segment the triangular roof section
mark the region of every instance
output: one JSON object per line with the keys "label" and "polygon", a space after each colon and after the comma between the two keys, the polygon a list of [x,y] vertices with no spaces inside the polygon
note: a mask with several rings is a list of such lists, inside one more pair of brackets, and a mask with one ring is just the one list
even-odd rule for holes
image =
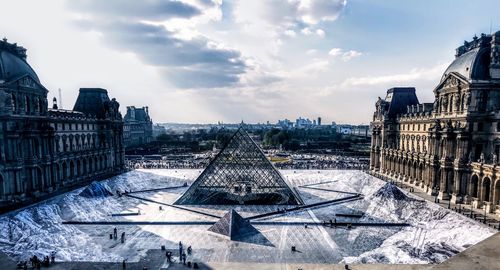
{"label": "triangular roof section", "polygon": [[461,74],[456,72],[451,72],[443,76],[443,78],[439,84],[435,87],[435,90],[437,90],[443,87],[448,81],[452,77],[456,78],[458,80],[465,85],[469,84],[469,83],[465,77]]}
{"label": "triangular roof section", "polygon": [[271,205],[289,205],[304,204],[299,196],[290,186],[279,172],[267,158],[259,147],[241,126],[233,135],[229,141],[210,163],[185,193],[174,204],[202,205],[219,205],[223,204],[230,205],[238,204]]}
{"label": "triangular roof section", "polygon": [[6,84],[19,84],[20,86],[33,88],[34,89],[41,89],[47,92],[49,91],[35,78],[32,75],[28,74],[24,74],[17,77],[13,78],[8,81],[4,82]]}
{"label": "triangular roof section", "polygon": [[240,215],[233,209],[232,209],[222,217],[213,225],[208,229],[209,231],[229,237],[230,240],[236,240],[241,239],[246,236],[254,235],[260,233],[251,223]]}

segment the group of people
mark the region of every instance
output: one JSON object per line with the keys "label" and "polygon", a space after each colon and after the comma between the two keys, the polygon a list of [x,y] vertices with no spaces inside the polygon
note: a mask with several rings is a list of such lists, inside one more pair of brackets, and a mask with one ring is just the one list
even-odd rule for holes
{"label": "group of people", "polygon": [[[115,227],[113,231],[113,239],[116,240],[117,240],[118,234],[117,228]],[[121,243],[124,243],[125,241],[125,232],[122,232],[121,235]]]}
{"label": "group of people", "polygon": [[[184,248],[184,247],[181,241],[179,241],[179,262],[184,264],[185,266],[186,264],[187,255],[190,255],[192,254],[192,247],[190,246],[189,245],[185,251]],[[171,262],[173,261],[172,254],[173,256],[172,252],[168,251],[166,251],[167,262]],[[187,251],[187,254],[186,253]]]}
{"label": "group of people", "polygon": [[[50,257],[48,255],[43,257],[43,259],[35,255],[29,259],[31,267],[37,269],[37,270],[41,269],[41,266],[49,267],[50,265],[55,263],[55,251],[51,252]],[[26,261],[22,261],[17,263],[17,269],[28,269],[28,262]]]}
{"label": "group of people", "polygon": [[205,160],[186,159],[184,160],[161,160],[143,161],[139,161],[131,160],[127,161],[127,167],[133,169],[200,169],[205,168],[208,164],[209,159]]}
{"label": "group of people", "polygon": [[123,194],[127,194],[132,192],[132,190],[128,190],[128,192],[126,189],[122,192],[119,190],[116,191],[117,194],[120,198]]}
{"label": "group of people", "polygon": [[275,163],[275,166],[279,169],[325,169],[348,170],[362,170],[367,169],[369,164],[365,161],[355,160],[324,160],[318,159],[320,160],[315,160],[291,161]]}

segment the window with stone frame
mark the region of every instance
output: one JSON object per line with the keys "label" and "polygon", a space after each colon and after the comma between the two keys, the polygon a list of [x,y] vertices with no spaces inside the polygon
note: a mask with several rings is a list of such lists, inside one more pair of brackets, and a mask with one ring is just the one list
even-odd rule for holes
{"label": "window with stone frame", "polygon": [[482,122],[478,122],[477,125],[477,129],[476,131],[482,132],[484,128],[484,123]]}

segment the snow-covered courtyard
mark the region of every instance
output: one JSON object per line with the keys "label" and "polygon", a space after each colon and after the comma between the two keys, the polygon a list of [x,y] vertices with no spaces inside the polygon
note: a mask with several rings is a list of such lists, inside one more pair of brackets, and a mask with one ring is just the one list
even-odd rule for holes
{"label": "snow-covered courtyard", "polygon": [[[0,216],[0,250],[18,260],[25,260],[33,255],[44,256],[55,250],[57,260],[72,261],[137,261],[152,249],[159,249],[163,245],[169,250],[177,250],[179,241],[193,248],[193,253],[187,260],[209,262],[317,263],[432,263],[441,262],[474,244],[494,234],[493,230],[468,218],[407,193],[390,184],[359,171],[282,170],[282,174],[300,194],[306,204],[342,198],[351,193],[362,193],[362,199],[282,214],[254,220],[260,233],[239,241],[233,241],[206,230],[211,226],[203,223],[217,222],[217,218],[196,212],[200,212],[221,217],[233,207],[243,218],[276,210],[284,206],[182,206],[196,211],[169,207],[188,187],[136,193],[132,194],[147,201],[132,197],[90,193],[84,187],[28,208]],[[193,183],[201,170],[133,170],[100,183],[115,195],[117,190],[138,191]],[[334,227],[300,224],[333,219],[339,222],[407,223],[411,226],[354,226],[350,228],[343,226]],[[63,224],[64,221],[111,222],[123,222],[118,225],[80,225]],[[110,238],[114,227],[127,234],[125,243]],[[115,215],[126,213],[137,213],[141,215]],[[314,189],[300,186],[314,184]],[[291,246],[295,246],[298,252],[291,252]],[[346,217],[341,214],[354,214],[354,217]],[[170,224],[153,224],[161,221]]]}

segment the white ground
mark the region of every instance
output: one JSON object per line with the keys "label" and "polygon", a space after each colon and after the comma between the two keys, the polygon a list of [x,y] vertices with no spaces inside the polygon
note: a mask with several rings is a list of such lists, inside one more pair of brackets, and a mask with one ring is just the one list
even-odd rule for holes
{"label": "white ground", "polygon": [[[343,262],[380,263],[431,263],[440,262],[493,234],[493,230],[456,213],[404,193],[395,187],[359,171],[324,171],[308,170],[298,171],[284,170],[283,174],[293,186],[330,181],[336,182],[314,186],[333,190],[361,193],[365,196],[362,200],[262,219],[258,221],[312,221],[333,219],[336,213],[365,213],[361,219],[337,217],[337,221],[390,222],[408,222],[411,227],[356,227],[349,230],[345,228],[328,228],[321,226],[279,225],[255,225],[261,234],[236,242],[207,231],[209,225],[118,225],[118,232],[126,231],[126,244],[108,238],[115,226],[105,225],[62,225],[63,220],[88,221],[216,221],[217,219],[166,206],[160,212],[158,204],[125,197],[112,196],[87,198],[78,195],[83,189],[76,190],[32,207],[0,217],[0,250],[17,259],[26,259],[34,254],[45,255],[56,250],[58,260],[103,261],[121,261],[124,257],[131,261],[137,261],[150,249],[157,249],[164,245],[169,249],[177,250],[179,241],[192,246],[194,259],[207,262],[335,263]],[[201,171],[197,170],[136,170],[102,182],[111,190],[139,190],[179,185],[192,182]],[[317,190],[298,188],[306,204],[348,196],[347,194]],[[173,203],[187,188],[134,194],[160,202]],[[277,209],[277,206],[233,206],[244,217]],[[189,208],[221,216],[232,206],[197,206]],[[111,217],[113,213],[136,212],[140,209],[142,215]],[[299,252],[289,251],[293,244]]]}

